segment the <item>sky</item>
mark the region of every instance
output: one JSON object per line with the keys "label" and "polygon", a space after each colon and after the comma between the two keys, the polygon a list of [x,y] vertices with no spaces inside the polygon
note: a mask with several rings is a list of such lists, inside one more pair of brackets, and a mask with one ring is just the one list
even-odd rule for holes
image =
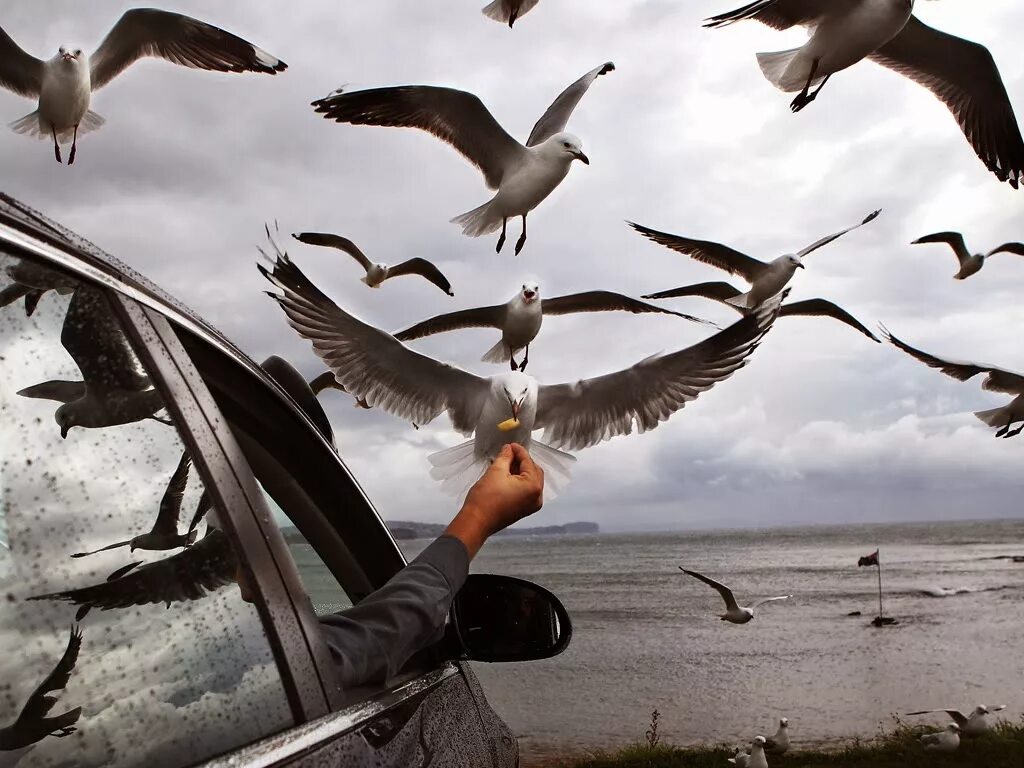
{"label": "sky", "polygon": [[[677,234],[723,242],[764,260],[797,249],[882,207],[879,219],[811,256],[793,283],[792,300],[825,296],[872,327],[880,321],[901,338],[934,354],[1024,369],[1015,329],[1024,326],[1024,260],[1001,254],[967,282],[954,281],[955,260],[942,245],[910,246],[911,240],[933,231],[959,229],[975,251],[1024,238],[1023,193],[998,182],[978,160],[945,107],[923,88],[867,61],[833,77],[818,100],[798,115],[760,73],[753,54],[800,45],[804,34],[747,23],[720,30],[701,29],[701,18],[734,7],[718,0],[627,0],[599,3],[542,2],[511,30],[480,15],[481,0],[413,4],[403,0],[342,4],[310,1],[291,14],[275,2],[224,0],[164,4],[237,33],[285,60],[290,68],[277,77],[194,72],[154,59],[134,65],[94,97],[92,106],[108,123],[80,141],[75,166],[58,166],[48,144],[0,130],[1,189],[45,213],[142,272],[212,322],[257,360],[281,354],[311,378],[324,368],[262,291],[268,287],[255,268],[264,223],[277,221],[292,257],[341,307],[392,331],[441,312],[504,302],[530,277],[550,296],[597,288],[640,294],[729,276],[642,239],[625,225],[626,219]],[[970,412],[1003,404],[1008,398],[946,377],[827,318],[783,318],[744,368],[648,434],[619,437],[580,452],[570,488],[529,522],[540,525],[592,519],[609,531],[1019,516],[1024,440],[997,440]],[[521,256],[494,253],[494,237],[467,238],[448,220],[490,198],[479,173],[450,147],[418,131],[338,125],[314,114],[308,103],[335,90],[406,84],[447,85],[476,93],[511,134],[522,140],[561,88],[606,60],[617,70],[595,82],[569,121],[592,165],[575,164],[565,182],[529,218],[529,239]],[[427,454],[462,441],[443,416],[418,431],[385,413],[355,409],[346,394],[322,395],[343,457],[385,518],[439,522],[455,510],[430,477]],[[617,371],[655,352],[676,350],[706,337],[710,330],[672,318],[610,314],[549,319],[531,350],[529,373],[549,384]],[[0,24],[27,51],[46,59],[63,43],[91,50],[130,3],[8,0]],[[1010,0],[967,2],[918,3],[923,22],[990,47],[1018,114],[1024,107],[1024,66],[1016,33],[1024,24],[1024,8]],[[328,230],[350,237],[374,260],[395,263],[415,255],[433,260],[452,281],[455,298],[410,277],[372,291],[358,281],[360,268],[343,253],[296,244],[287,232]],[[470,330],[417,342],[415,348],[483,375],[502,372],[478,359],[497,339],[496,331]],[[732,311],[698,298],[665,305],[729,324]],[[33,102],[0,90],[0,121],[11,122],[35,108]]]}

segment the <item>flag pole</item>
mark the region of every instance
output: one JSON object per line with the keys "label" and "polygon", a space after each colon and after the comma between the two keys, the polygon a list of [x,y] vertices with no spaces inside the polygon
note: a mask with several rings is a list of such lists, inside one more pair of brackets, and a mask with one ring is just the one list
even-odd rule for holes
{"label": "flag pole", "polygon": [[[880,562],[880,554],[876,558],[876,563],[878,579],[879,612],[879,620],[881,620],[883,616],[882,591],[881,569]],[[879,550],[875,549],[877,553]]]}

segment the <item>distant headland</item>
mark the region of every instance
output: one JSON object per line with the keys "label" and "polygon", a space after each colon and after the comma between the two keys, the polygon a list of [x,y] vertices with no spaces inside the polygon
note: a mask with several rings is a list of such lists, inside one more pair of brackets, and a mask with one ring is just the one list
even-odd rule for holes
{"label": "distant headland", "polygon": [[[550,526],[509,528],[501,531],[495,535],[504,536],[539,536],[577,534],[595,534],[600,532],[598,524],[584,521]],[[411,521],[387,521],[386,525],[396,540],[404,540],[426,538],[435,538],[444,532],[446,525]]]}

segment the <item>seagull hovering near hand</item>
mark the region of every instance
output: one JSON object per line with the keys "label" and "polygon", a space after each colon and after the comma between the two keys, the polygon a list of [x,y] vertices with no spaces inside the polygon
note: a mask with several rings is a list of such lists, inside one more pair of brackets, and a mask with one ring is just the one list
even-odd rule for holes
{"label": "seagull hovering near hand", "polygon": [[730,273],[740,275],[752,285],[749,291],[724,300],[727,304],[743,309],[756,308],[767,299],[777,295],[791,280],[797,268],[805,268],[802,259],[808,254],[875,219],[881,211],[877,209],[858,224],[822,238],[795,254],[785,254],[769,262],[763,262],[719,243],[687,238],[654,230],[638,224],[626,222],[635,230],[654,242]]}
{"label": "seagull hovering near hand", "polygon": [[58,700],[59,694],[68,684],[77,662],[83,635],[77,626],[72,626],[66,649],[60,660],[39,686],[33,691],[14,723],[0,729],[0,752],[24,749],[49,736],[62,738],[76,732],[75,724],[81,715],[81,707],[76,707],[56,716],[47,716]]}
{"label": "seagull hovering near hand", "polygon": [[990,52],[984,46],[933,29],[912,16],[913,0],[847,0],[825,3],[814,0],[756,0],[741,8],[709,18],[704,26],[718,27],[749,18],[780,30],[802,25],[812,31],[809,41],[801,48],[756,55],[764,76],[783,92],[799,92],[790,106],[795,113],[814,100],[831,75],[867,58],[926,87],[948,107],[982,162],[1000,179],[1017,188],[1024,172],[1024,142],[1002,79]]}
{"label": "seagull hovering near hand", "polygon": [[360,280],[372,288],[378,288],[384,280],[405,275],[418,275],[426,279],[450,296],[454,296],[450,283],[440,270],[428,260],[417,257],[409,259],[395,266],[371,262],[359,248],[349,239],[338,235],[326,233],[304,232],[292,235],[295,239],[307,244],[336,248],[350,255],[361,265],[367,274]]}
{"label": "seagull hovering near hand", "polygon": [[91,93],[107,84],[134,62],[146,56],[158,57],[186,67],[221,72],[260,72],[273,75],[287,68],[285,63],[237,36],[188,16],[155,9],[134,9],[125,12],[93,54],[88,56],[77,46],[61,46],[56,55],[47,61],[39,60],[22,50],[4,30],[0,28],[0,85],[22,96],[38,99],[38,109],[10,125],[16,132],[42,138],[52,138],[57,162],[61,162],[60,141],[72,140],[68,164],[75,162],[77,135],[99,128],[105,120],[90,109]]}
{"label": "seagull hovering near hand", "polygon": [[764,748],[766,752],[776,755],[781,755],[786,753],[790,747],[790,740],[788,730],[788,718],[781,718],[779,722],[779,727],[774,736],[767,739]]}
{"label": "seagull hovering near hand", "polygon": [[779,596],[763,599],[754,603],[749,607],[742,607],[738,605],[731,589],[716,581],[697,572],[688,570],[678,566],[681,571],[701,581],[715,589],[722,597],[726,605],[727,611],[719,617],[721,620],[736,624],[746,624],[754,618],[754,612],[757,607],[768,602],[789,599],[792,595]]}
{"label": "seagull hovering near hand", "polygon": [[[832,302],[821,298],[816,298],[783,304],[778,316],[829,316],[852,327],[877,343],[881,342],[873,333],[846,311]],[[712,299],[743,313],[751,311],[733,304],[729,300],[741,295],[742,291],[725,282],[705,282],[645,295],[643,299],[659,299],[694,296]]]}
{"label": "seagull hovering near hand", "polygon": [[955,723],[950,723],[945,730],[937,733],[927,734],[922,735],[920,739],[925,751],[933,751],[943,753],[951,753],[956,751],[960,744],[960,727]]}
{"label": "seagull hovering near hand", "polygon": [[[498,363],[509,362],[512,370],[525,370],[528,363],[529,346],[539,333],[544,316],[606,311],[624,311],[636,314],[647,313],[669,314],[699,323],[707,322],[693,316],[666,310],[617,293],[606,291],[594,291],[542,299],[539,284],[528,280],[507,304],[485,307],[479,307],[436,316],[395,334],[395,338],[403,342],[453,330],[475,327],[493,327],[502,331],[502,337],[481,359],[485,362]],[[526,349],[522,363],[515,362],[516,351]]]}
{"label": "seagull hovering near hand", "polygon": [[311,103],[316,112],[339,123],[417,128],[428,132],[451,145],[483,172],[488,187],[498,191],[490,201],[451,220],[463,227],[463,234],[475,237],[502,229],[496,248],[499,253],[505,241],[508,217],[522,216],[523,230],[514,250],[517,255],[526,242],[526,216],[565,179],[573,159],[590,165],[578,138],[564,129],[575,107],[597,77],[614,70],[614,64],[608,62],[589,72],[563,91],[535,125],[524,147],[509,135],[475,95],[450,88],[427,86],[401,86],[350,92],[336,92]]}
{"label": "seagull hovering near hand", "polygon": [[960,729],[960,736],[971,738],[978,737],[991,730],[993,725],[989,715],[1005,709],[1006,705],[994,706],[978,705],[968,717],[958,710],[949,709],[927,710],[906,713],[910,716],[914,716],[941,712],[947,714]]}
{"label": "seagull hovering near hand", "polygon": [[942,359],[912,347],[894,336],[883,327],[883,336],[895,346],[930,367],[940,370],[947,375],[960,381],[966,381],[981,373],[988,374],[981,388],[987,391],[1016,395],[1008,405],[998,408],[974,412],[976,417],[990,427],[998,427],[995,437],[1009,438],[1017,435],[1024,431],[1024,424],[1011,432],[1010,427],[1018,421],[1024,422],[1024,375],[991,366],[967,362],[961,362]]}
{"label": "seagull hovering near hand", "polygon": [[[618,435],[648,431],[743,366],[776,316],[778,302],[689,348],[670,354],[652,356],[623,371],[562,385],[539,385],[535,379],[517,370],[493,377],[481,377],[413,351],[386,332],[366,324],[337,306],[302,273],[286,254],[279,251],[270,269],[260,263],[259,270],[281,293],[269,293],[286,313],[289,324],[312,344],[314,350],[348,392],[399,417],[423,425],[446,411],[456,431],[473,439],[428,457],[434,466],[431,475],[449,492],[459,496],[483,473],[504,445],[515,441],[530,451],[550,482],[550,499],[568,477],[573,457],[556,448],[581,449]],[[544,429],[547,443],[532,439],[534,429]]]}
{"label": "seagull hovering near hand", "polygon": [[537,5],[539,0],[494,0],[482,9],[482,13],[491,19],[503,23],[507,23],[511,30],[516,20],[524,15]]}
{"label": "seagull hovering near hand", "polygon": [[79,558],[126,546],[133,552],[137,549],[156,551],[164,551],[182,547],[189,547],[194,543],[197,533],[195,527],[196,521],[185,534],[178,534],[178,526],[184,494],[188,478],[191,460],[188,454],[184,452],[169,482],[159,506],[158,516],[150,531],[127,540],[115,543],[93,551],[72,554],[71,558]]}
{"label": "seagull hovering near hand", "polygon": [[915,240],[910,244],[944,243],[949,245],[953,250],[958,260],[960,267],[959,271],[954,275],[955,279],[962,280],[976,273],[982,269],[987,258],[997,253],[1006,252],[1024,256],[1024,243],[1016,242],[1008,242],[986,253],[971,254],[967,248],[963,236],[956,232],[941,232],[928,235]]}

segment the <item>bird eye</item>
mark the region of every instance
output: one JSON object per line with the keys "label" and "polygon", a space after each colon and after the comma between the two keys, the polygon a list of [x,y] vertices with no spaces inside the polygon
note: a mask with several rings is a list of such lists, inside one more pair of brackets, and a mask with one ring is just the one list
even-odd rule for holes
{"label": "bird eye", "polygon": [[566,148],[570,148],[570,144],[567,142],[563,142],[563,146]]}
{"label": "bird eye", "polygon": [[74,53],[75,56],[79,56],[82,54],[82,50],[80,49],[76,49]]}
{"label": "bird eye", "polygon": [[64,46],[59,48],[59,53],[62,54],[66,53],[65,52]]}

